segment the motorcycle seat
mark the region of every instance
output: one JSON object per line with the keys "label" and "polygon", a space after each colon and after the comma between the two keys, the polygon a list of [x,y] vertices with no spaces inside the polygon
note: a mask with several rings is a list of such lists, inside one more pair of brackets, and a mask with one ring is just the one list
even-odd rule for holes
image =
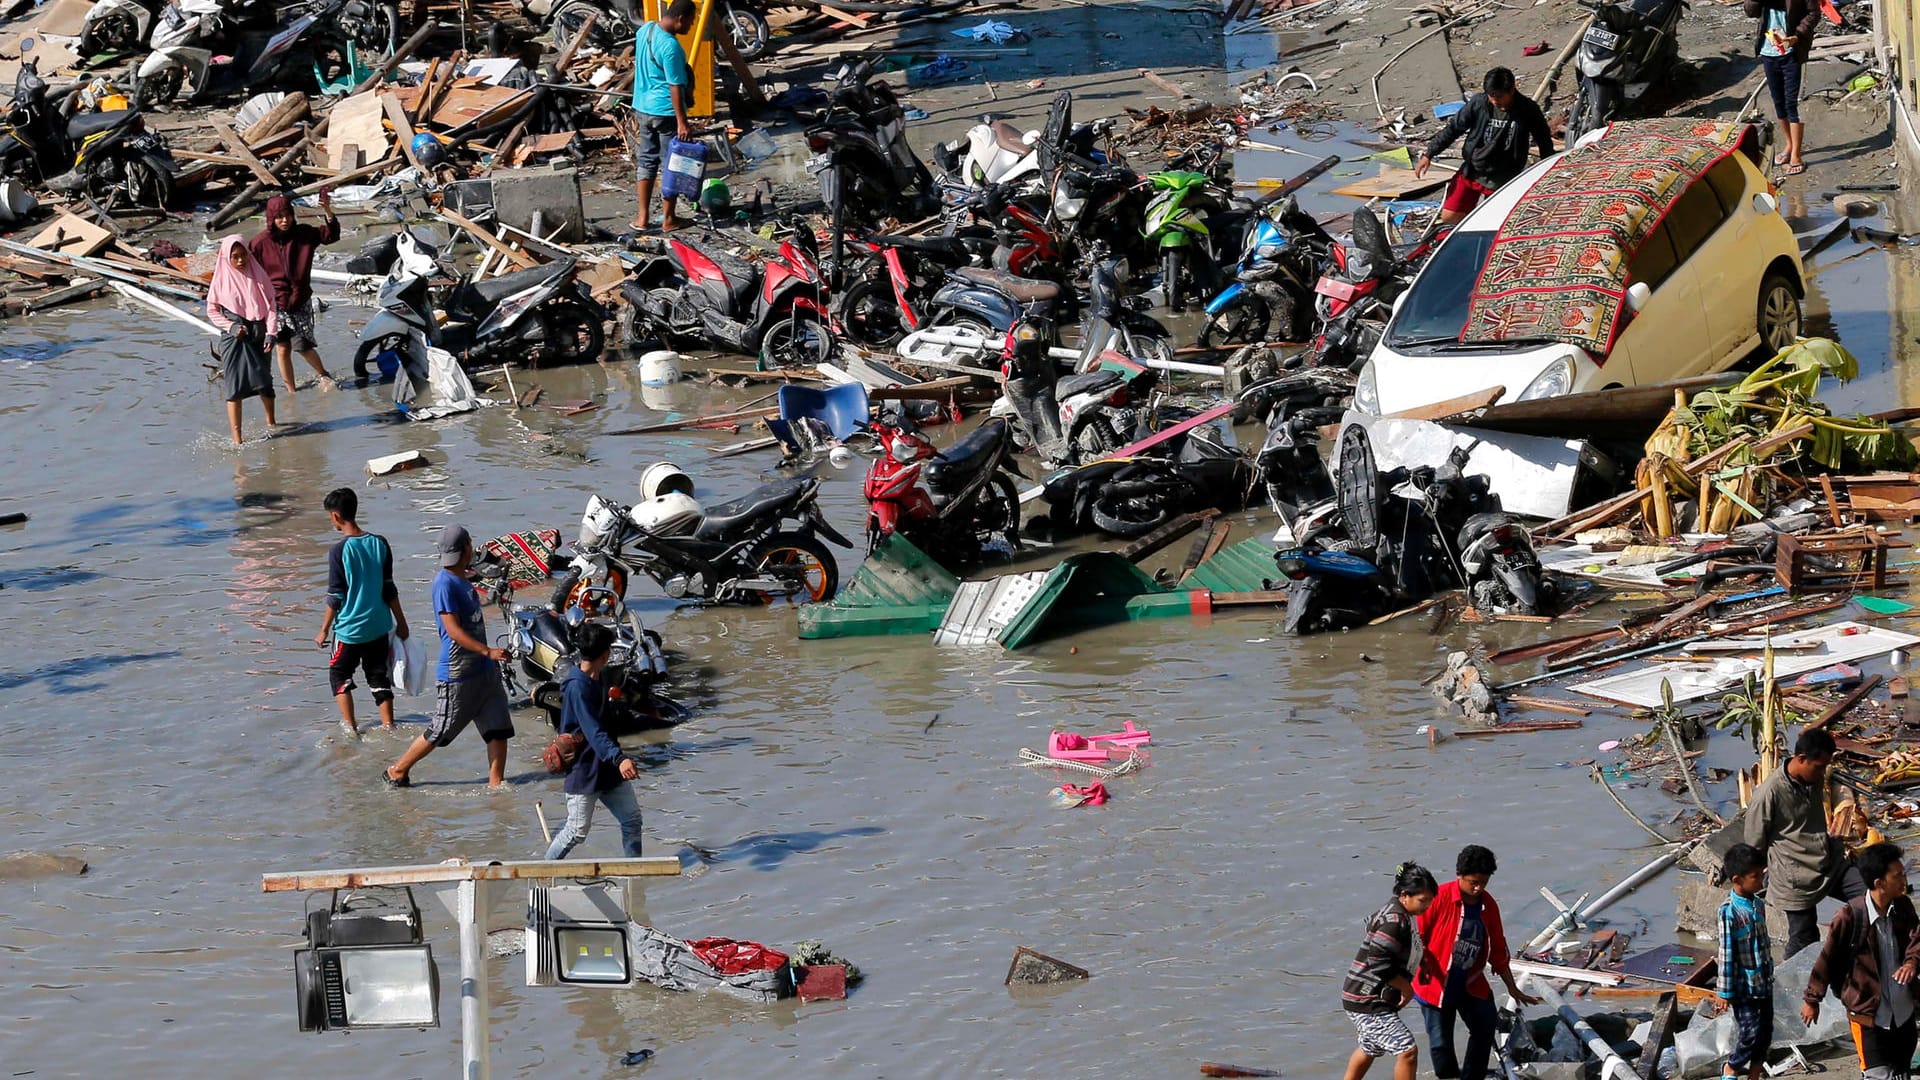
{"label": "motorcycle seat", "polygon": [[779,480],[758,487],[744,496],[705,509],[704,518],[694,533],[697,538],[705,540],[722,540],[742,526],[791,501],[807,484],[808,478],[800,477]]}
{"label": "motorcycle seat", "polygon": [[67,131],[70,138],[79,139],[122,126],[138,118],[138,112],[129,109],[92,113],[79,113],[68,119]]}
{"label": "motorcycle seat", "polygon": [[908,236],[884,234],[871,237],[873,242],[888,247],[940,257],[967,258],[971,252],[970,244],[963,238],[942,236]]}
{"label": "motorcycle seat", "polygon": [[571,268],[560,263],[555,263],[515,271],[468,284],[468,290],[472,296],[490,303],[496,303],[515,293],[523,290],[554,275],[557,271]]}
{"label": "motorcycle seat", "polygon": [[1005,121],[994,121],[989,126],[997,144],[1003,150],[1023,156],[1032,151],[1032,147],[1027,144],[1024,132]]}
{"label": "motorcycle seat", "polygon": [[725,277],[731,302],[737,308],[741,308],[751,301],[753,288],[758,284],[759,272],[755,265],[717,246],[702,243],[696,240],[675,238],[674,242],[681,243],[714,263]]}
{"label": "motorcycle seat", "polygon": [[939,458],[932,459],[924,470],[929,487],[935,492],[942,493],[960,488],[989,460],[1008,436],[1006,420],[991,417],[968,435],[943,452]]}
{"label": "motorcycle seat", "polygon": [[955,270],[955,275],[972,283],[1001,291],[1019,303],[1030,303],[1052,301],[1060,296],[1061,288],[1052,282],[1020,277],[1003,271],[970,267]]}
{"label": "motorcycle seat", "polygon": [[1055,387],[1056,399],[1063,399],[1074,395],[1109,388],[1117,388],[1125,382],[1125,377],[1121,372],[1105,369],[1092,371],[1073,375],[1058,380]]}

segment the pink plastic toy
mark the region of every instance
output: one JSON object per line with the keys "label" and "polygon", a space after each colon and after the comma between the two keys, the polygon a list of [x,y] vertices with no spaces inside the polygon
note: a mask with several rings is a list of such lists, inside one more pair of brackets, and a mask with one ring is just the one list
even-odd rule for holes
{"label": "pink plastic toy", "polygon": [[1075,733],[1055,731],[1050,734],[1048,755],[1054,759],[1081,761],[1107,761],[1111,751],[1130,751],[1137,747],[1150,743],[1150,732],[1136,728],[1132,721],[1125,721],[1123,732],[1105,735],[1081,736]]}

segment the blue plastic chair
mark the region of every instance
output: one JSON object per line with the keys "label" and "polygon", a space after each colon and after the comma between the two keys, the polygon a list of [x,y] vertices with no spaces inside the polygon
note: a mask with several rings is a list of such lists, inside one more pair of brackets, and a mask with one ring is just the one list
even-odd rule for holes
{"label": "blue plastic chair", "polygon": [[815,419],[824,423],[835,439],[842,440],[865,427],[869,417],[869,401],[866,388],[858,382],[849,382],[822,389],[790,384],[782,385],[776,394],[780,418],[767,420],[768,428],[792,454],[802,453],[803,449],[793,437],[790,424],[799,419]]}

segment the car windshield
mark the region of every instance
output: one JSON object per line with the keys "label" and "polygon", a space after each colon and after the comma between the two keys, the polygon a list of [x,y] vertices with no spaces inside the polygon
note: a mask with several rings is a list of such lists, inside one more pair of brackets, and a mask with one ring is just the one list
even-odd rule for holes
{"label": "car windshield", "polygon": [[1397,348],[1438,345],[1457,340],[1465,325],[1470,297],[1496,234],[1492,231],[1456,232],[1440,246],[1414,286],[1408,291],[1392,324],[1386,343]]}

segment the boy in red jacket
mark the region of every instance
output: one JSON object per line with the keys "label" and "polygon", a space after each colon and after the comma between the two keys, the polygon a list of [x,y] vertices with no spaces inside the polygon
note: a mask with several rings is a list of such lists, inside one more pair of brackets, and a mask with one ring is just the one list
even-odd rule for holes
{"label": "boy in red jacket", "polygon": [[[1480,845],[1467,845],[1456,859],[1456,880],[1442,884],[1433,903],[1418,918],[1417,926],[1425,951],[1413,985],[1428,1031],[1434,1070],[1440,1080],[1484,1080],[1493,1043],[1497,1013],[1485,971],[1488,966],[1502,978],[1510,994],[1521,1003],[1536,1004],[1541,1000],[1521,992],[1509,968],[1509,955],[1498,905],[1485,887],[1497,868],[1494,853]],[[1465,1022],[1469,1034],[1463,1055],[1457,1056],[1452,1042],[1456,1015]]]}

